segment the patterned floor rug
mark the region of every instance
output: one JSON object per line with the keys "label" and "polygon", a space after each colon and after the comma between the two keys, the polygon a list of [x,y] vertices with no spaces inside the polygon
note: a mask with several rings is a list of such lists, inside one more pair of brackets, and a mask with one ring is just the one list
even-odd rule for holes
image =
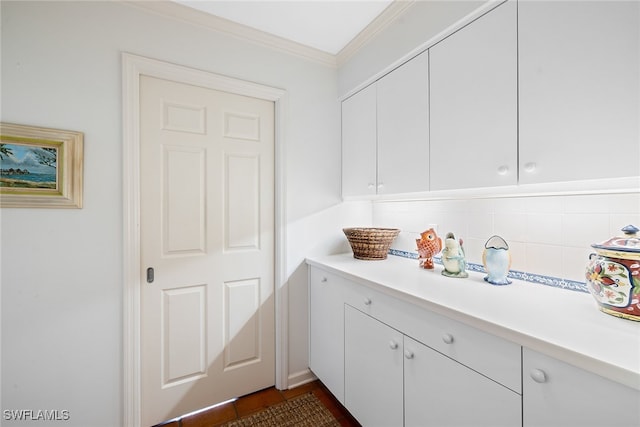
{"label": "patterned floor rug", "polygon": [[230,422],[223,425],[223,427],[269,427],[273,426],[282,427],[339,427],[340,425],[330,412],[318,399],[313,393],[308,393],[299,397],[271,406],[260,412]]}

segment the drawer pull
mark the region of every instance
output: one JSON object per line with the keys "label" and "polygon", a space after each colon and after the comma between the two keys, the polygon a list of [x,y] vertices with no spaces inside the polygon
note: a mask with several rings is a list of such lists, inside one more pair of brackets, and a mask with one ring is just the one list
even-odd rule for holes
{"label": "drawer pull", "polygon": [[390,349],[395,350],[398,348],[398,343],[394,342],[396,341],[391,340],[389,343],[389,345]]}
{"label": "drawer pull", "polygon": [[414,354],[413,352],[409,350],[405,350],[404,355],[405,358],[408,359],[412,359],[414,358]]}
{"label": "drawer pull", "polygon": [[454,342],[454,338],[452,334],[447,333],[442,336],[442,338],[443,342],[447,344],[451,344]]}
{"label": "drawer pull", "polygon": [[365,305],[367,305],[368,306],[372,304],[372,302],[371,298],[367,297],[365,297],[363,301]]}
{"label": "drawer pull", "polygon": [[524,166],[524,168],[525,172],[530,173],[532,173],[536,171],[537,165],[535,162],[527,162]]}
{"label": "drawer pull", "polygon": [[547,377],[545,372],[539,369],[533,369],[530,374],[531,378],[536,382],[539,383],[543,383],[547,382]]}

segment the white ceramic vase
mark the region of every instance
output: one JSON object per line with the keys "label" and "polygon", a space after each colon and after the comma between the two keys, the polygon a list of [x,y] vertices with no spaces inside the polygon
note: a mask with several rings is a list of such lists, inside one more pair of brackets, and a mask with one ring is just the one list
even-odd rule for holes
{"label": "white ceramic vase", "polygon": [[483,262],[487,275],[484,279],[486,282],[496,285],[506,285],[511,283],[511,281],[508,277],[509,270],[511,265],[511,257],[507,242],[499,236],[493,236],[486,242],[483,254]]}

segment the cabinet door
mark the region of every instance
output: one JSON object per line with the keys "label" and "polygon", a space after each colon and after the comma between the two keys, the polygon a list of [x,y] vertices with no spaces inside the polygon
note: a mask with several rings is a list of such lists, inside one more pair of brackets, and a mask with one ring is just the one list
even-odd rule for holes
{"label": "cabinet door", "polygon": [[309,367],[314,373],[340,402],[344,404],[344,307],[341,291],[345,284],[343,280],[320,269],[310,267],[309,292]]}
{"label": "cabinet door", "polygon": [[385,76],[377,82],[377,114],[378,178],[377,189],[378,194],[387,194],[425,191],[429,190],[429,133],[428,54],[423,53]]}
{"label": "cabinet door", "polygon": [[342,102],[342,197],[365,195],[376,195],[376,169],[376,85],[371,85]]}
{"label": "cabinet door", "polygon": [[497,7],[431,48],[430,52],[431,140],[431,190],[437,190],[517,184],[517,26],[516,1],[510,1]]}
{"label": "cabinet door", "polygon": [[402,352],[403,338],[399,332],[346,304],[345,307],[345,406],[349,411],[363,426],[372,427],[376,426],[387,427],[403,425],[403,356]]}
{"label": "cabinet door", "polygon": [[520,127],[520,183],[552,182],[585,179],[640,175],[640,138],[638,125],[640,114],[640,9],[640,1],[524,1],[519,3],[519,71]]}
{"label": "cabinet door", "polygon": [[405,367],[405,427],[413,427],[436,426],[440,427],[479,426],[495,427],[499,426],[512,427],[521,425],[521,396],[488,378],[406,336],[404,340]]}
{"label": "cabinet door", "polygon": [[631,427],[640,425],[640,392],[526,348],[523,348],[523,427],[530,427],[580,427],[591,426],[595,427],[610,426]]}

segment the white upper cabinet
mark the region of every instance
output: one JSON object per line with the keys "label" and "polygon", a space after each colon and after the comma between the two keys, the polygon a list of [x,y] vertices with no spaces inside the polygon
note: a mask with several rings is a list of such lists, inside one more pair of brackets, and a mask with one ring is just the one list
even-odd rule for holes
{"label": "white upper cabinet", "polygon": [[517,184],[517,125],[517,66],[517,2],[509,1],[497,7],[430,48],[430,60],[431,190],[438,190],[507,185]]}
{"label": "white upper cabinet", "polygon": [[640,175],[640,83],[640,1],[520,1],[518,17],[519,22],[520,184]]}
{"label": "white upper cabinet", "polygon": [[371,85],[342,102],[342,193],[343,197],[363,195],[375,195],[377,179],[376,162],[376,89],[375,85]]}
{"label": "white upper cabinet", "polygon": [[419,55],[343,102],[343,196],[377,195],[597,179],[640,176],[640,1],[544,0],[507,0],[455,31]]}
{"label": "white upper cabinet", "polygon": [[428,57],[427,53],[423,53],[377,81],[377,100],[378,184],[378,194],[388,194],[425,191],[429,191],[429,130]]}
{"label": "white upper cabinet", "polygon": [[343,182],[343,197],[354,196],[429,191],[429,134],[428,55],[423,53],[344,101],[342,105]]}

